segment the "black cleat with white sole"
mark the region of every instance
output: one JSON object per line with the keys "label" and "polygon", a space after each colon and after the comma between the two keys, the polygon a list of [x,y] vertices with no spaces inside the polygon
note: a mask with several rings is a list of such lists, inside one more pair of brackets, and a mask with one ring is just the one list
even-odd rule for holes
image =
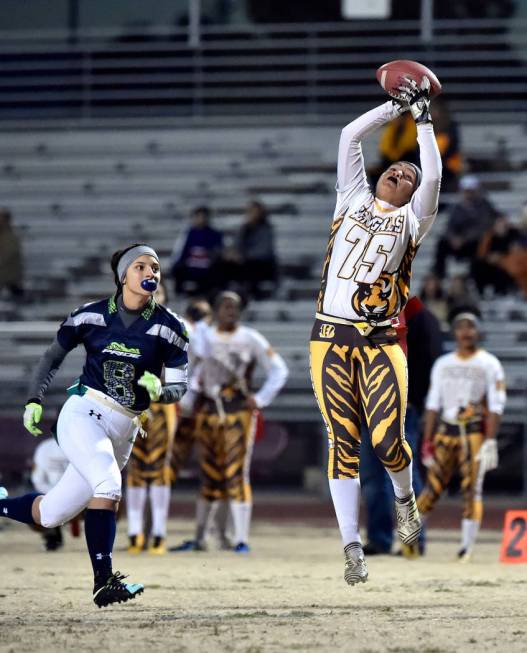
{"label": "black cleat with white sole", "polygon": [[104,583],[94,588],[93,599],[95,603],[99,608],[107,606],[114,603],[122,603],[133,599],[144,591],[144,586],[141,584],[134,584],[121,582],[127,577],[117,571],[112,574]]}

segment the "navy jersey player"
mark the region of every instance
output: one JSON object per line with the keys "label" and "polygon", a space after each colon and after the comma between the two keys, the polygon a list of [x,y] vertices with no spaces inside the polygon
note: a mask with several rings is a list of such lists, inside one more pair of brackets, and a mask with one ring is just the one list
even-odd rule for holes
{"label": "navy jersey player", "polygon": [[[123,582],[124,576],[112,570],[112,552],[116,528],[116,511],[121,495],[121,469],[125,466],[140,426],[139,415],[151,402],[172,403],[183,397],[187,387],[187,355],[188,339],[184,325],[175,314],[155,302],[153,294],[160,279],[159,256],[147,245],[137,244],[113,254],[112,264],[117,290],[114,296],[85,305],[74,311],[61,325],[54,341],[41,360],[32,380],[23,424],[34,436],[42,433],[37,425],[42,415],[42,399],[53,377],[67,353],[80,344],[86,349],[86,359],[80,378],[69,391],[71,395],[62,408],[57,423],[57,441],[70,463],[59,481],[46,495],[32,494],[8,499],[5,488],[0,488],[0,514],[22,522],[51,528],[69,520],[86,507],[85,530],[88,550],[94,571],[94,601],[99,607],[131,599],[143,591],[143,585]],[[165,385],[159,380],[164,367]]]}

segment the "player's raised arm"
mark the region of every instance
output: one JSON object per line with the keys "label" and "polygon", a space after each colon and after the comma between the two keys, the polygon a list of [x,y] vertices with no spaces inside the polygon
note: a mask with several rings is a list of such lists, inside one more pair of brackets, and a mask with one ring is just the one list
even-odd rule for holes
{"label": "player's raised arm", "polygon": [[367,179],[361,144],[362,139],[375,130],[396,117],[406,109],[394,101],[389,101],[363,114],[344,127],[341,133],[338,152],[337,177],[337,189],[338,193],[349,192],[354,194],[362,192],[371,194]]}
{"label": "player's raised arm", "polygon": [[419,87],[414,80],[407,80],[400,88],[399,101],[407,104],[416,123],[418,140],[420,152],[420,162],[422,176],[418,187],[411,200],[411,206],[414,213],[420,223],[418,236],[416,240],[420,241],[430,227],[437,213],[442,171],[441,158],[434,133],[430,111],[430,84],[426,76]]}

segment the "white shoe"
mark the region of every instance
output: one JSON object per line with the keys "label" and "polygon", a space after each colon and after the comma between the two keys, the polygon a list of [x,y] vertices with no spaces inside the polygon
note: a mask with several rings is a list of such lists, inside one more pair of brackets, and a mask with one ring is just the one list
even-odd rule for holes
{"label": "white shoe", "polygon": [[357,542],[349,543],[344,549],[345,563],[344,580],[350,585],[354,585],[359,582],[363,583],[367,581],[368,575],[368,571],[364,556],[363,550],[361,544]]}
{"label": "white shoe", "polygon": [[400,500],[396,498],[395,503],[397,522],[397,532],[402,543],[406,545],[411,545],[416,543],[421,531],[422,525],[413,490],[411,494],[406,500]]}
{"label": "white shoe", "polygon": [[8,497],[8,492],[6,488],[4,487],[0,487],[0,500],[4,499]]}

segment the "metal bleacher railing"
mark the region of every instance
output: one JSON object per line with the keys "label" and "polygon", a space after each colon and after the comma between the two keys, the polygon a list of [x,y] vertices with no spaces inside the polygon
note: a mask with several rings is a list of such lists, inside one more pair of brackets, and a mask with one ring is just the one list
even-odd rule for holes
{"label": "metal bleacher railing", "polygon": [[336,24],[248,25],[237,27],[203,27],[199,47],[189,46],[186,28],[143,32],[85,31],[72,35],[65,32],[13,33],[0,31],[0,120],[70,120],[87,124],[101,119],[122,118],[190,119],[197,121],[244,115],[248,120],[275,119],[314,122],[368,107],[381,95],[373,74],[383,62],[399,58],[417,59],[433,68],[440,78],[454,111],[469,113],[482,120],[499,120],[495,110],[512,112],[525,104],[527,93],[527,43],[524,38],[527,19],[510,20],[436,21],[431,41],[421,41],[419,21],[362,21]]}

